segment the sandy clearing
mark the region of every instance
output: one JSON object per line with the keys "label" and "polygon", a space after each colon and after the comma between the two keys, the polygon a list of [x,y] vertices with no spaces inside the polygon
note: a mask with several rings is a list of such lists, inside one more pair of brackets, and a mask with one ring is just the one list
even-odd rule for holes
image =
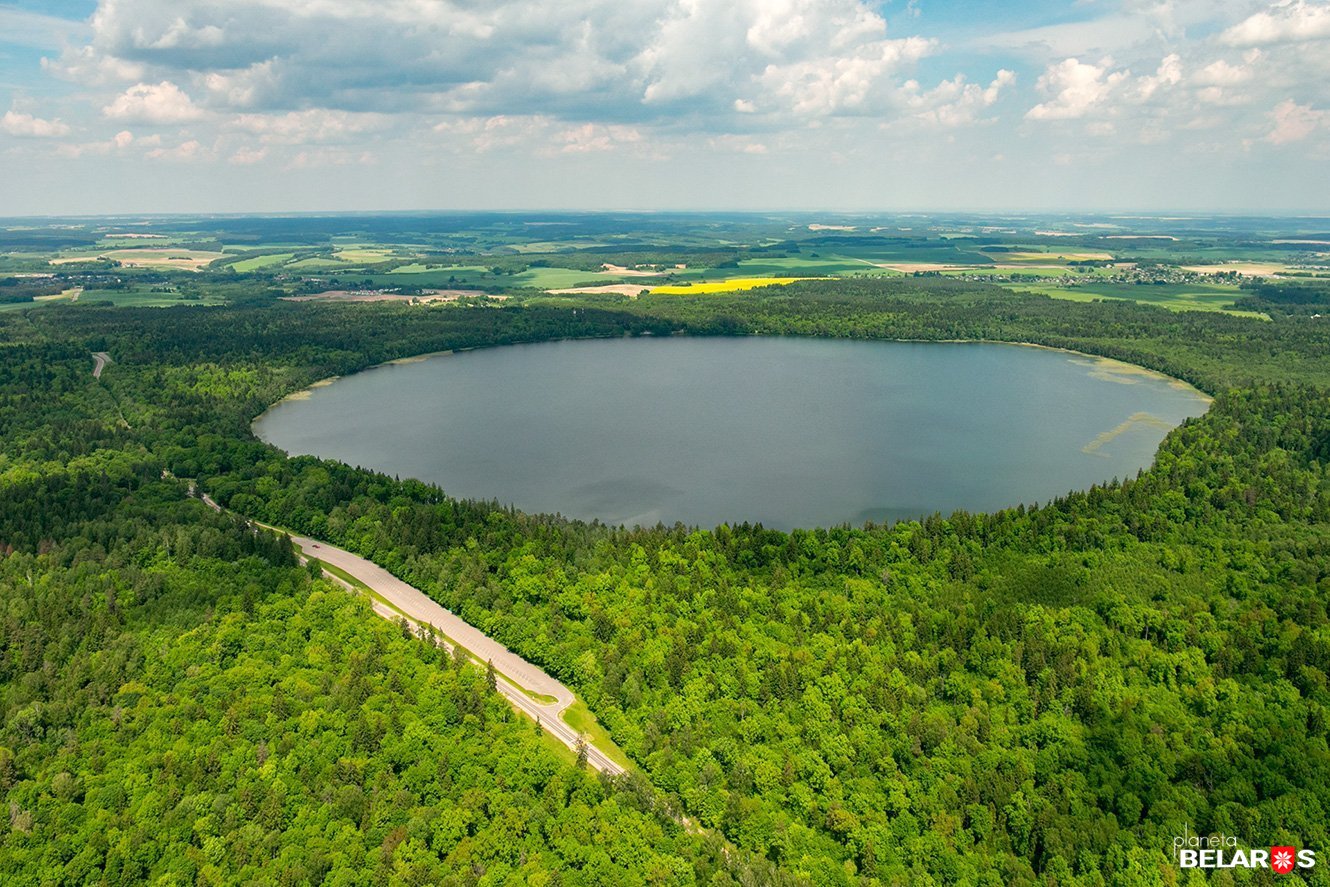
{"label": "sandy clearing", "polygon": [[194,250],[178,250],[167,248],[144,248],[106,251],[95,256],[65,257],[48,260],[53,265],[60,265],[94,261],[114,260],[126,267],[146,267],[169,268],[198,271],[218,259],[226,257],[226,253]]}
{"label": "sandy clearing", "polygon": [[153,248],[111,251],[104,255],[128,267],[176,267],[198,270],[218,259],[223,258],[227,255],[221,252],[186,250],[175,250],[168,248]]}
{"label": "sandy clearing", "polygon": [[651,271],[627,268],[622,266],[607,263],[602,265],[604,272],[622,276],[641,277],[657,277],[662,275],[664,271]]}
{"label": "sandy clearing", "polygon": [[836,225],[830,225],[814,223],[807,226],[809,231],[853,231],[857,230],[857,226]]}
{"label": "sandy clearing", "polygon": [[167,239],[166,235],[145,233],[114,233],[102,235],[107,239],[124,239],[137,240],[160,239]]}
{"label": "sandy clearing", "polygon": [[1288,270],[1287,266],[1280,264],[1235,262],[1219,264],[1181,266],[1183,270],[1204,275],[1215,275],[1235,272],[1246,275],[1255,276],[1275,276]]}
{"label": "sandy clearing", "polygon": [[938,263],[916,262],[900,262],[876,263],[868,262],[876,267],[899,271],[905,273],[937,271],[965,270],[974,266]]}
{"label": "sandy clearing", "polygon": [[61,293],[34,297],[33,302],[48,302],[66,300],[77,302],[85,289],[82,286],[65,289]]}
{"label": "sandy clearing", "polygon": [[1053,237],[1076,237],[1087,236],[1083,234],[1072,232],[1061,232],[1041,230],[1037,230],[1033,233],[1038,236]]}
{"label": "sandy clearing", "polygon": [[367,248],[349,248],[336,251],[332,255],[336,260],[348,262],[383,262],[395,258],[392,250]]}
{"label": "sandy clearing", "polygon": [[618,294],[636,298],[642,291],[650,288],[646,286],[637,284],[608,284],[596,286],[587,286],[545,290],[550,294]]}
{"label": "sandy clearing", "polygon": [[1309,245],[1313,245],[1330,246],[1330,240],[1285,239],[1277,239],[1270,242],[1276,244]]}
{"label": "sandy clearing", "polygon": [[1105,261],[1112,260],[1113,256],[1106,252],[1058,252],[1016,252],[1001,254],[1005,259],[1023,262],[1054,261],[1058,260],[1073,261]]}
{"label": "sandy clearing", "polygon": [[1177,237],[1170,235],[1106,235],[1103,239],[1134,240],[1148,240],[1152,239],[1161,240],[1178,241]]}

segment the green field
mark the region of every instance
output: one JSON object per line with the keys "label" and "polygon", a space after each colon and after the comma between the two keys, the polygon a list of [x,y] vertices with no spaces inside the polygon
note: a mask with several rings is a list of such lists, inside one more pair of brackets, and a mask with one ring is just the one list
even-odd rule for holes
{"label": "green field", "polygon": [[286,267],[293,270],[300,270],[321,271],[331,269],[344,269],[348,266],[344,263],[331,258],[315,257],[301,260],[290,264]]}
{"label": "green field", "polygon": [[79,304],[103,302],[109,302],[118,307],[167,307],[181,305],[216,305],[225,304],[225,299],[219,296],[208,295],[201,299],[186,299],[175,293],[128,290],[87,290],[79,298]]}
{"label": "green field", "polygon": [[608,732],[597,720],[595,716],[588,708],[585,702],[579,699],[563,712],[563,719],[574,729],[585,736],[586,740],[617,763],[626,768],[632,767],[632,762],[618,746]]}
{"label": "green field", "polygon": [[231,263],[229,267],[240,273],[245,273],[284,264],[293,258],[294,253],[284,253],[252,257]]}
{"label": "green field", "polygon": [[1096,283],[1062,287],[1051,285],[1006,283],[1008,288],[1038,293],[1070,301],[1089,302],[1101,299],[1121,299],[1156,305],[1177,311],[1216,311],[1243,316],[1263,316],[1253,312],[1237,310],[1228,307],[1243,294],[1237,287],[1205,283],[1135,285],[1114,283]]}

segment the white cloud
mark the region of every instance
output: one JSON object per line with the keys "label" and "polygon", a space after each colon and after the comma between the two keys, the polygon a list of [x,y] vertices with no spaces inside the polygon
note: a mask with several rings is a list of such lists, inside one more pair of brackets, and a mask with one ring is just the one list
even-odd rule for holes
{"label": "white cloud", "polygon": [[1084,116],[1106,101],[1113,91],[1130,76],[1128,71],[1111,71],[1111,60],[1097,65],[1082,62],[1075,58],[1068,58],[1055,65],[1051,65],[1039,79],[1036,85],[1039,90],[1051,96],[1049,100],[1030,109],[1025,116],[1033,120],[1052,120],[1075,119]]}
{"label": "white cloud", "polygon": [[351,150],[339,148],[318,148],[297,153],[286,168],[295,170],[328,167],[340,167],[356,165],[363,166],[373,166],[377,161],[372,152]]}
{"label": "white cloud", "polygon": [[637,128],[614,125],[602,125],[586,123],[578,126],[567,128],[555,135],[555,141],[562,145],[560,149],[563,153],[582,153],[612,151],[622,146],[643,142],[643,135]]}
{"label": "white cloud", "polygon": [[886,91],[893,85],[888,75],[931,53],[936,47],[936,42],[920,38],[907,38],[903,40],[880,41],[851,56],[830,56],[783,65],[770,65],[762,72],[759,81],[771,95],[798,114],[818,116],[846,112],[869,112],[882,110],[882,105],[872,98],[891,94]]}
{"label": "white cloud", "polygon": [[1159,92],[1180,83],[1183,78],[1183,71],[1180,56],[1174,53],[1165,57],[1160,63],[1154,75],[1140,77],[1135,85],[1135,97],[1142,101],[1149,100]]}
{"label": "white cloud", "polygon": [[103,115],[109,119],[156,124],[167,124],[185,122],[199,119],[203,113],[180,88],[170,81],[163,81],[157,84],[139,83],[125,91],[102,109]]}
{"label": "white cloud", "polygon": [[541,142],[548,143],[551,121],[547,118],[538,116],[497,115],[487,118],[451,118],[434,125],[433,132],[445,137],[443,145],[454,147],[464,146],[468,150],[482,154],[532,145]]}
{"label": "white cloud", "polygon": [[964,77],[959,75],[952,80],[946,81],[929,92],[920,92],[917,84],[912,81],[906,83],[907,106],[913,110],[912,121],[944,127],[956,127],[974,123],[980,113],[994,105],[1000,97],[1002,91],[1016,82],[1016,74],[1004,69],[997,72],[995,79],[987,87],[966,82]]}
{"label": "white cloud", "polygon": [[59,120],[47,120],[28,114],[9,110],[0,120],[0,128],[10,135],[29,138],[58,138],[69,134],[72,128]]}
{"label": "white cloud", "polygon": [[151,149],[145,156],[151,159],[179,162],[190,162],[208,160],[215,156],[213,152],[207,150],[198,140],[189,139],[173,147],[168,148],[162,147]]}
{"label": "white cloud", "polygon": [[146,67],[140,63],[126,61],[113,55],[106,55],[90,44],[72,49],[68,49],[57,59],[43,58],[41,62],[43,69],[60,78],[90,86],[129,83],[141,80],[146,76]]}
{"label": "white cloud", "polygon": [[1224,31],[1220,37],[1220,42],[1233,46],[1256,46],[1330,38],[1330,4],[1320,3],[1309,3],[1304,0],[1283,1],[1273,5],[1267,10],[1255,14]]}
{"label": "white cloud", "polygon": [[279,85],[272,60],[268,60],[238,71],[211,71],[202,76],[201,83],[208,93],[224,106],[234,108],[249,108],[258,103],[263,97],[272,95]]}
{"label": "white cloud", "polygon": [[1193,78],[1193,82],[1199,85],[1221,87],[1240,85],[1251,80],[1254,73],[1250,65],[1234,65],[1221,58],[1199,70]]}
{"label": "white cloud", "polygon": [[768,153],[768,146],[747,136],[727,134],[714,137],[709,140],[710,147],[719,150],[754,155],[763,155]]}
{"label": "white cloud", "polygon": [[234,165],[253,165],[262,162],[268,155],[268,148],[241,148],[234,152],[227,161]]}
{"label": "white cloud", "polygon": [[381,115],[361,114],[320,109],[309,109],[281,114],[247,114],[236,117],[231,123],[231,127],[259,136],[264,143],[293,145],[344,140],[368,131],[385,126],[386,122]]}
{"label": "white cloud", "polygon": [[[443,201],[482,168],[516,182],[544,164],[553,172],[532,193],[567,195],[571,178],[553,170],[597,166],[621,174],[653,155],[689,160],[662,167],[663,177],[684,182],[711,169],[711,183],[662,189],[671,201],[716,201],[716,182],[741,181],[745,164],[765,152],[774,162],[753,164],[753,175],[786,168],[807,182],[835,182],[837,163],[867,178],[889,157],[896,169],[933,167],[940,194],[994,154],[1051,168],[1054,155],[1095,159],[1106,171],[1169,167],[1181,158],[1226,157],[1207,174],[1229,176],[1244,162],[1244,183],[1305,171],[1330,145],[1325,96],[1330,95],[1329,0],[1080,0],[1056,26],[993,35],[999,15],[961,25],[870,0],[307,0],[100,0],[90,21],[57,34],[52,22],[29,22],[48,47],[66,47],[42,69],[72,82],[58,106],[28,105],[23,97],[51,92],[29,81],[10,84],[17,97],[0,134],[50,132],[50,142],[8,140],[5,157],[69,156],[214,163],[217,181],[275,179],[276,188],[252,194],[256,203],[277,201],[284,169],[341,165],[340,178],[378,196],[386,179],[358,169],[364,163],[421,171],[421,188],[407,197]],[[0,0],[0,34],[14,17]],[[842,193],[808,185],[806,194]]]}
{"label": "white cloud", "polygon": [[218,47],[225,43],[225,32],[221,27],[211,24],[196,28],[188,24],[183,17],[177,17],[157,38],[148,44],[151,49],[202,48]]}
{"label": "white cloud", "polygon": [[1330,128],[1330,111],[1318,110],[1306,105],[1301,105],[1290,99],[1280,103],[1271,114],[1274,126],[1267,136],[1267,140],[1278,145],[1304,140],[1318,130]]}
{"label": "white cloud", "polygon": [[86,155],[99,156],[122,153],[136,143],[141,147],[154,147],[161,142],[159,136],[148,140],[137,140],[131,132],[124,130],[105,140],[79,143],[62,143],[55,148],[59,156],[70,159],[77,159]]}
{"label": "white cloud", "polygon": [[[532,0],[495,0],[484,5],[443,0],[319,0],[295,4],[265,0],[103,0],[91,20],[92,40],[47,65],[65,77],[87,84],[133,83],[131,90],[107,105],[107,116],[145,120],[188,119],[200,112],[184,91],[216,111],[285,112],[314,108],[394,114],[430,113],[475,116],[548,116],[574,122],[678,125],[683,118],[710,131],[736,127],[735,114],[819,116],[893,113],[910,65],[937,50],[938,42],[918,35],[887,36],[887,24],[870,0],[575,0],[553,4]],[[182,91],[180,96],[139,94],[157,81]]]}

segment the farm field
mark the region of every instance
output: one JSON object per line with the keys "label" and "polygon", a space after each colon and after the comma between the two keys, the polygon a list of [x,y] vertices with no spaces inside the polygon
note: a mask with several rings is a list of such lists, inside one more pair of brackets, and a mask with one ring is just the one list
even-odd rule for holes
{"label": "farm field", "polygon": [[[1259,234],[1207,220],[1179,222],[1020,219],[1001,226],[970,217],[881,217],[809,222],[791,217],[582,217],[537,221],[463,215],[371,220],[201,219],[152,220],[110,232],[76,224],[49,230],[0,230],[0,274],[55,273],[68,289],[78,285],[118,305],[165,306],[182,299],[159,290],[216,273],[240,274],[283,295],[304,296],[327,290],[365,291],[385,298],[356,298],[360,303],[410,299],[431,289],[465,288],[522,299],[545,297],[633,298],[644,289],[701,295],[738,291],[800,279],[845,279],[923,275],[966,279],[1032,291],[1063,300],[1125,299],[1175,310],[1226,311],[1254,280],[1315,279],[1330,272],[1322,242],[1330,235],[1295,221],[1271,221]],[[233,295],[213,290],[203,303],[228,302]],[[69,300],[47,298],[27,304],[51,308]]]}
{"label": "farm field", "polygon": [[221,252],[168,248],[153,246],[133,249],[118,249],[89,254],[59,256],[49,259],[49,264],[53,266],[75,265],[92,261],[115,261],[125,267],[188,270],[198,272],[214,261],[227,257]]}
{"label": "farm field", "polygon": [[283,265],[294,257],[294,253],[281,253],[283,254],[264,255],[232,262],[228,266],[240,273],[246,273],[262,269]]}
{"label": "farm field", "polygon": [[109,303],[118,308],[157,308],[181,305],[219,305],[226,304],[226,299],[218,296],[206,296],[194,299],[185,298],[178,293],[126,290],[89,290],[80,295],[79,303],[84,304]]}
{"label": "farm field", "polygon": [[1244,294],[1236,286],[1206,283],[1139,285],[1108,283],[1089,283],[1073,286],[1029,284],[1007,284],[1009,288],[1039,293],[1063,300],[1087,302],[1099,299],[1120,299],[1155,305],[1177,311],[1213,311],[1252,316],[1254,312],[1236,310],[1229,307]]}
{"label": "farm field", "polygon": [[829,278],[768,277],[770,278],[735,278],[726,280],[707,282],[672,284],[651,287],[651,294],[670,295],[699,295],[734,292],[754,289],[762,287],[787,285],[810,279],[824,280]]}

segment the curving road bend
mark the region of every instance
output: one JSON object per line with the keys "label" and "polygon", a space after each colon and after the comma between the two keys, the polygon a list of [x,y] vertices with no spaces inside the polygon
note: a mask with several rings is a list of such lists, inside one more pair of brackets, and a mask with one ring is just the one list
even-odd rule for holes
{"label": "curving road bend", "polygon": [[[291,541],[303,555],[339,569],[370,588],[381,599],[370,597],[375,614],[395,622],[405,617],[417,634],[423,637],[432,629],[450,651],[457,645],[481,665],[492,662],[497,673],[496,689],[520,712],[539,722],[546,732],[574,751],[584,745],[588,765],[599,771],[614,775],[624,774],[625,769],[588,741],[562,718],[562,713],[577,699],[571,690],[535,665],[522,658],[439,604],[422,592],[370,561],[326,542],[291,534]],[[205,493],[201,498],[211,508],[220,511],[221,507]],[[554,698],[554,702],[540,702],[529,694]],[[329,577],[341,582],[334,574],[326,573]]]}

